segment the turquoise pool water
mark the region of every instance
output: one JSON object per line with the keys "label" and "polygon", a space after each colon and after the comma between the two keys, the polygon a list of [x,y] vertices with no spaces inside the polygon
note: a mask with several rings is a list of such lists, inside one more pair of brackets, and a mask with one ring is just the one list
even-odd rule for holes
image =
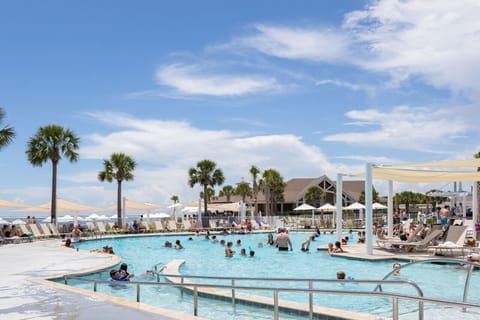
{"label": "turquoise pool water", "polygon": [[[322,235],[312,243],[309,252],[302,252],[299,248],[309,233],[291,233],[291,238],[294,245],[294,252],[280,252],[273,247],[266,245],[267,234],[259,234],[216,236],[221,240],[236,242],[239,239],[243,245],[233,247],[238,253],[232,258],[225,257],[224,248],[218,243],[213,243],[203,236],[197,237],[193,235],[170,236],[170,235],[105,239],[84,242],[77,245],[82,249],[97,249],[107,245],[112,246],[116,254],[122,257],[122,262],[129,264],[129,272],[137,275],[134,279],[145,281],[154,280],[150,277],[140,275],[157,263],[167,263],[174,259],[186,259],[185,263],[181,270],[182,274],[195,275],[255,277],[335,279],[337,271],[341,270],[354,279],[381,279],[392,270],[393,261],[371,262],[330,256],[324,251],[317,251],[316,246],[335,241],[335,235]],[[400,279],[416,281],[427,296],[462,301],[463,287],[467,273],[464,269],[442,263],[407,267],[402,272]],[[387,299],[353,296],[323,295],[315,295],[313,302],[317,305],[385,316],[391,316],[391,301]],[[234,311],[230,303],[201,298],[199,306],[199,316],[216,319],[221,312],[226,312],[231,319],[250,319],[253,311],[257,318],[272,319],[272,310],[259,310],[252,307],[237,305]],[[175,288],[159,288],[149,287],[142,290],[142,302],[190,313],[193,309],[191,296],[180,294],[180,290]],[[469,301],[479,303],[480,276],[478,272],[474,272],[471,281]],[[280,283],[244,281],[236,283],[242,285],[295,287],[307,288],[306,283]],[[356,285],[324,284],[316,283],[313,288],[350,288],[354,290],[373,290],[374,285]],[[133,300],[135,296],[133,289],[120,290],[102,286],[99,291]],[[303,303],[308,303],[308,296],[304,294],[288,293],[280,293],[280,299],[297,301]],[[415,295],[416,291],[412,287],[392,287],[385,288],[385,290]],[[402,302],[400,312],[406,314],[415,311],[419,304]],[[178,238],[186,249],[178,250],[164,247],[165,241],[175,242]],[[254,258],[239,256],[240,248],[252,249],[256,252]],[[109,277],[107,271],[87,277],[107,280]],[[271,292],[253,292],[254,294],[272,296]],[[91,289],[91,284],[76,283],[76,285]],[[282,319],[297,318],[293,315],[282,315]],[[426,305],[426,309],[439,307]]]}

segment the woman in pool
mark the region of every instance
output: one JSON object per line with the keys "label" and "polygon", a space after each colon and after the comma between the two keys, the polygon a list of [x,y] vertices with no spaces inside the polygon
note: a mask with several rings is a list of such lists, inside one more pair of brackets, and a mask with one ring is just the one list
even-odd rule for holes
{"label": "woman in pool", "polygon": [[336,241],[335,244],[335,253],[343,253],[344,251],[341,246],[341,245],[340,241]]}

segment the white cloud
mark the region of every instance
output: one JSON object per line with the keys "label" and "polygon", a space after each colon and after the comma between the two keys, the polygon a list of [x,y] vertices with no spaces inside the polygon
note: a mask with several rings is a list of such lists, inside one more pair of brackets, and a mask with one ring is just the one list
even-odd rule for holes
{"label": "white cloud", "polygon": [[365,146],[376,146],[410,150],[437,152],[451,152],[451,150],[443,149],[460,136],[477,129],[472,119],[473,115],[478,114],[474,107],[438,108],[401,106],[393,108],[390,112],[373,109],[349,111],[345,116],[364,126],[370,125],[376,128],[359,132],[352,132],[333,134],[325,137],[324,141],[341,142]]}
{"label": "white cloud", "polygon": [[355,44],[362,48],[363,59],[356,60],[362,67],[372,70],[390,73],[394,79],[401,81],[413,76],[418,76],[428,83],[439,88],[445,88],[466,93],[480,95],[480,88],[478,77],[480,70],[480,27],[480,3],[475,0],[467,0],[460,3],[448,0],[438,0],[433,3],[421,0],[415,1],[384,0],[372,2],[365,10],[352,12],[346,16],[343,28],[354,39]]}
{"label": "white cloud", "polygon": [[[318,147],[305,144],[300,137],[290,134],[257,136],[229,130],[201,130],[188,123],[179,121],[167,121],[155,119],[143,120],[126,114],[110,113],[91,114],[96,120],[108,125],[116,125],[115,131],[107,134],[95,134],[85,138],[85,144],[82,148],[82,156],[89,159],[108,158],[111,153],[121,151],[130,155],[140,163],[135,171],[135,180],[125,183],[126,192],[130,197],[152,202],[168,203],[171,195],[176,194],[186,201],[194,200],[200,191],[199,186],[193,189],[188,186],[188,169],[195,166],[197,162],[206,159],[214,160],[223,171],[227,180],[226,184],[234,184],[242,180],[250,181],[249,168],[254,164],[263,170],[273,168],[279,171],[286,180],[296,177],[313,177],[325,174],[334,177],[338,170],[351,171],[345,166],[332,164]],[[64,177],[65,180],[85,181],[96,178],[96,172]],[[104,188],[115,190],[114,185],[105,184]]]}
{"label": "white cloud", "polygon": [[258,75],[247,75],[220,73],[212,74],[211,68],[204,67],[197,65],[172,64],[159,67],[156,74],[157,82],[162,85],[170,87],[183,94],[190,95],[227,96],[234,96],[243,95],[261,92],[265,92],[278,90],[280,86],[275,78]]}
{"label": "white cloud", "polygon": [[318,80],[316,81],[316,85],[332,85],[349,89],[355,91],[365,91],[372,92],[374,89],[374,87],[368,85],[364,85],[356,84],[350,82],[338,80],[330,79],[324,79],[322,80]]}
{"label": "white cloud", "polygon": [[234,44],[255,49],[265,54],[277,57],[291,59],[300,59],[311,60],[319,62],[324,61],[335,61],[345,56],[348,51],[348,42],[344,35],[340,32],[332,29],[318,28],[307,28],[283,26],[277,26],[262,24],[258,24],[254,26],[256,34],[239,38],[233,41]]}

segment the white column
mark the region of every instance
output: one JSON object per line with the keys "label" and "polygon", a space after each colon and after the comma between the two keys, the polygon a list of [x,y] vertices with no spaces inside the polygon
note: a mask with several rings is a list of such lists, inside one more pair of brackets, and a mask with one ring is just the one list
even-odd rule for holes
{"label": "white column", "polygon": [[372,170],[373,166],[371,162],[366,164],[365,187],[365,195],[366,217],[365,229],[366,239],[366,255],[373,255],[373,250],[372,243],[373,243],[372,226]]}
{"label": "white column", "polygon": [[336,235],[337,241],[341,241],[342,235],[342,205],[343,183],[343,175],[339,173],[338,175],[337,173],[336,194]]}
{"label": "white column", "polygon": [[478,194],[477,183],[479,182],[473,182],[472,195],[472,219],[474,224],[476,224],[478,221]]}
{"label": "white column", "polygon": [[387,206],[388,206],[387,217],[388,223],[387,221],[388,227],[388,237],[393,237],[393,188],[393,181],[389,179],[388,184],[388,201]]}

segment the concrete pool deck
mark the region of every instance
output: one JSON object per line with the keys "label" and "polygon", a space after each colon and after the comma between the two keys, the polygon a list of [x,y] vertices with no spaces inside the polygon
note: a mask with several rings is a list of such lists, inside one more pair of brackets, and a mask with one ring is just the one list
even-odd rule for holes
{"label": "concrete pool deck", "polygon": [[95,270],[104,269],[118,264],[121,259],[117,256],[67,248],[61,246],[61,240],[43,240],[25,243],[0,245],[0,252],[2,271],[0,275],[0,313],[2,319],[16,320],[31,319],[59,319],[80,320],[95,319],[97,315],[104,319],[127,320],[134,319],[138,320],[149,319],[201,319],[172,311],[133,302],[127,302],[92,292],[86,295],[74,288],[48,283],[41,279],[67,274],[85,273]]}

